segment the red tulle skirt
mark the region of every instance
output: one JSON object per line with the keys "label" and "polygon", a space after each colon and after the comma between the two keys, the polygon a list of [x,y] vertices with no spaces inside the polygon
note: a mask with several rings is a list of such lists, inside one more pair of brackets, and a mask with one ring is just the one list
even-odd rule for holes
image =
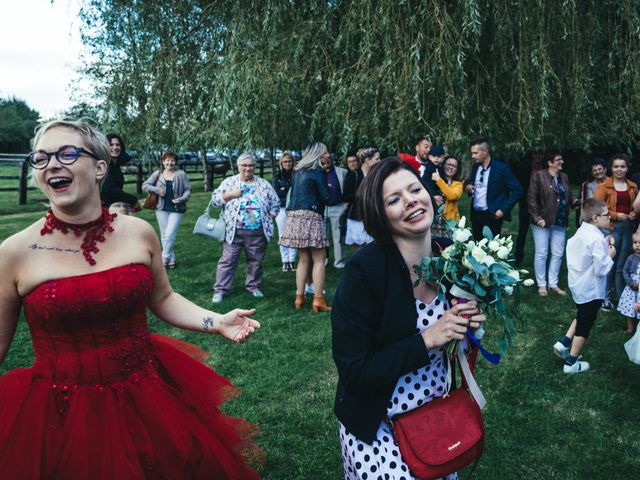
{"label": "red tulle skirt", "polygon": [[258,475],[249,465],[252,460],[259,461],[261,453],[251,440],[256,427],[241,419],[228,417],[219,411],[219,404],[238,393],[233,385],[202,362],[206,354],[192,345],[159,335],[152,335],[153,359],[145,366],[124,378],[92,385],[64,382],[52,384],[51,375],[44,375],[35,364],[33,368],[13,370],[0,378],[0,477],[8,479],[89,479],[93,480],[136,479],[257,479]]}

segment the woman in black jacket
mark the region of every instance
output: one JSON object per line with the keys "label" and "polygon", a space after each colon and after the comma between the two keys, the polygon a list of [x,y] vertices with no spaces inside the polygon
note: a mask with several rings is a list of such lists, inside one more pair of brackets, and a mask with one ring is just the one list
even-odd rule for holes
{"label": "woman in black jacket", "polygon": [[[279,161],[280,170],[274,177],[272,184],[279,197],[281,207],[275,219],[278,229],[279,238],[281,238],[286,222],[286,211],[288,195],[291,185],[295,162],[293,154],[289,152],[284,152]],[[280,250],[283,272],[294,271],[296,270],[295,264],[296,260],[296,249],[281,245]]]}
{"label": "woman in black jacket", "polygon": [[301,309],[304,304],[304,291],[306,281],[310,273],[315,289],[315,294],[312,306],[314,312],[332,310],[326,304],[323,293],[324,287],[326,248],[329,244],[327,240],[325,222],[323,217],[326,203],[330,195],[325,173],[320,164],[321,160],[329,156],[326,145],[317,142],[308,146],[304,151],[301,159],[295,167],[291,189],[290,203],[287,208],[287,217],[285,227],[278,244],[285,246],[298,249],[299,259],[296,275],[296,297],[294,305],[296,309]]}
{"label": "woman in black jacket", "polygon": [[125,150],[125,146],[124,142],[120,136],[111,132],[106,136],[110,143],[110,150],[111,160],[109,164],[108,172],[101,186],[101,198],[102,202],[107,208],[112,204],[116,202],[123,202],[128,204],[134,212],[140,210],[138,198],[123,191],[124,183],[124,176],[121,170],[121,166],[126,164],[132,159]]}
{"label": "woman in black jacket", "polygon": [[386,159],[371,169],[357,193],[364,225],[375,241],[352,256],[343,273],[333,301],[332,320],[333,355],[339,375],[334,411],[340,422],[340,435],[346,479],[383,478],[411,478],[408,468],[402,459],[391,430],[384,419],[414,409],[443,395],[446,387],[447,365],[442,347],[450,341],[463,339],[468,328],[478,328],[485,317],[478,313],[475,301],[450,307],[438,299],[433,287],[423,283],[413,286],[416,276],[412,269],[423,257],[432,255],[430,230],[434,215],[432,200],[412,168],[396,157]]}

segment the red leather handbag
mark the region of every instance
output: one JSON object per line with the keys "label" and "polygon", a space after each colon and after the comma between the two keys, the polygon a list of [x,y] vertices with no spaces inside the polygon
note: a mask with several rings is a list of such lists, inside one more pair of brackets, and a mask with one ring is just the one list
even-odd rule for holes
{"label": "red leather handbag", "polygon": [[[484,448],[484,430],[483,419],[480,408],[467,389],[463,374],[462,387],[453,390],[446,395],[409,412],[393,417],[390,421],[396,441],[399,446],[402,457],[414,476],[424,480],[436,479],[460,470],[466,466],[479,460]],[[476,348],[470,357],[471,366],[475,362]]]}

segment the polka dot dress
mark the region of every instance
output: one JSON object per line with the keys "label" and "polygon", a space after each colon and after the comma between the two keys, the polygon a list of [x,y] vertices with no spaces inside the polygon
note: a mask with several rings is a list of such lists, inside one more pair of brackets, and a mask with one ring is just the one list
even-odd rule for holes
{"label": "polka dot dress", "polygon": [[[617,310],[625,316],[633,318],[640,318],[640,313],[635,310],[635,305],[638,298],[638,292],[633,290],[627,285],[624,289],[619,300]],[[640,284],[640,264],[635,273],[631,276],[634,282]]]}
{"label": "polka dot dress", "polygon": [[[340,423],[340,436],[345,476],[345,480],[411,480],[415,479],[401,457],[398,445],[395,441],[390,427],[381,421],[374,442],[370,445],[359,440]],[[398,380],[387,409],[387,416],[392,416],[412,410],[444,394],[446,381],[446,365],[444,354],[440,349],[429,350],[430,364],[404,375]],[[417,333],[425,330],[442,316],[446,306],[437,298],[428,305],[416,299],[416,306],[418,314]],[[456,473],[443,477],[447,480],[457,480]]]}

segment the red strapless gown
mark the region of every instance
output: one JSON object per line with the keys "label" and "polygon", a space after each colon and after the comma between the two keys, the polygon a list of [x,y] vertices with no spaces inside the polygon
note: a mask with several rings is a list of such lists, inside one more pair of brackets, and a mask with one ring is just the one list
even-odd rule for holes
{"label": "red strapless gown", "polygon": [[149,269],[140,265],[128,265],[103,271],[49,281],[40,285],[24,298],[24,307],[33,342],[35,361],[32,368],[12,370],[0,378],[0,477],[8,479],[193,479],[255,479],[259,475],[247,465],[247,454],[259,452],[250,439],[251,424],[222,414],[217,407],[235,391],[232,384],[195,358],[204,359],[205,353],[191,345],[148,332],[145,311],[153,283]]}

